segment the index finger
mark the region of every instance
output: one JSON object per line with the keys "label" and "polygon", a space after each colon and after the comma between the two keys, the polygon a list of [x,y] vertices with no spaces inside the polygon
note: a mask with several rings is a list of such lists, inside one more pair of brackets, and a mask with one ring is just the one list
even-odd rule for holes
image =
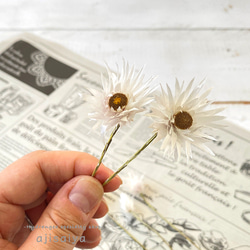
{"label": "index finger", "polygon": [[[9,166],[0,173],[0,180],[1,186],[0,201],[20,205],[28,204],[39,198],[46,190],[49,184],[54,183],[59,184],[63,184],[75,176],[84,175],[91,175],[98,161],[95,157],[84,152],[60,151],[36,151],[21,158]],[[103,165],[101,165],[96,174],[95,177],[102,183],[114,172]],[[121,179],[118,177],[112,180],[108,185],[103,188],[105,192],[113,191],[119,187],[121,183]]]}

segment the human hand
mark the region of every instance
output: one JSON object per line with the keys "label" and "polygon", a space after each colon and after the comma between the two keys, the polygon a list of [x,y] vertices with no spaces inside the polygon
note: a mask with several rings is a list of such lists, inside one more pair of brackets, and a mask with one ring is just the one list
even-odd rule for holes
{"label": "human hand", "polygon": [[[121,179],[117,176],[103,188],[102,184],[113,172],[102,164],[94,177],[90,177],[98,161],[96,158],[86,153],[65,151],[36,151],[21,158],[9,166],[0,173],[0,249],[10,250],[21,249],[73,249],[75,245],[81,248],[92,248],[98,245],[101,238],[101,234],[97,223],[94,218],[99,218],[104,216],[108,212],[108,208],[103,198],[104,192],[110,192],[115,190],[121,185]],[[34,230],[31,232],[28,226],[28,222],[25,218],[25,213],[35,226]]]}

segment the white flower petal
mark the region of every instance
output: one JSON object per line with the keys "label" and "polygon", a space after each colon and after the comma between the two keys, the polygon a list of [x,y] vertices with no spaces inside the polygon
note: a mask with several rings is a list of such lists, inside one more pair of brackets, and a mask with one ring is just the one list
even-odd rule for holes
{"label": "white flower petal", "polygon": [[167,86],[168,95],[169,103],[170,106],[174,106],[174,99],[171,91],[168,85]]}
{"label": "white flower petal", "polygon": [[179,96],[181,91],[181,88],[177,78],[176,77],[175,90],[175,96]]}
{"label": "white flower petal", "polygon": [[[155,120],[151,126],[157,134],[156,141],[162,140],[161,149],[168,157],[180,159],[181,155],[181,149],[184,149],[186,154],[187,158],[192,158],[192,153],[191,146],[194,145],[208,153],[213,154],[213,152],[203,144],[209,140],[214,140],[214,138],[204,133],[202,129],[209,128],[217,128],[223,126],[218,123],[225,117],[216,115],[223,109],[211,109],[210,106],[211,102],[206,99],[211,90],[203,91],[203,81],[198,86],[194,86],[194,78],[189,82],[186,88],[184,88],[184,84],[180,85],[176,78],[175,89],[175,95],[173,96],[171,89],[166,85],[166,89],[161,85],[161,95],[156,97],[151,109],[152,111],[149,115]],[[185,129],[181,126],[182,129],[179,128],[175,121],[176,114],[180,113],[184,113],[190,115],[192,118],[192,123]]]}
{"label": "white flower petal", "polygon": [[[107,65],[107,77],[104,75],[101,77],[103,89],[101,90],[91,90],[91,95],[87,100],[91,105],[92,110],[89,113],[89,117],[96,120],[96,126],[105,125],[107,131],[119,123],[122,127],[133,120],[135,115],[140,112],[145,111],[145,107],[154,99],[150,95],[155,91],[155,87],[156,86],[152,85],[153,78],[148,78],[150,79],[144,81],[143,68],[136,74],[134,66],[130,68],[128,64],[124,59],[121,72],[117,64],[117,73],[114,73]],[[113,95],[118,93],[123,94],[128,98],[126,106],[116,108],[116,110],[112,107],[109,106],[109,100]]]}

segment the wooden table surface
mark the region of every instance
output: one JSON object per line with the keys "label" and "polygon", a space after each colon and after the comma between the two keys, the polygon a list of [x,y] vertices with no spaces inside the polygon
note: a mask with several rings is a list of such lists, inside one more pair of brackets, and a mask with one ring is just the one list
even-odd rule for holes
{"label": "wooden table surface", "polygon": [[59,43],[87,58],[103,65],[106,60],[111,67],[124,58],[138,67],[146,65],[146,71],[148,75],[158,75],[158,81],[162,83],[168,82],[172,86],[176,77],[181,80],[189,81],[194,77],[199,81],[206,77],[208,86],[213,87],[211,98],[217,102],[216,106],[226,106],[225,115],[230,119],[235,121],[250,130],[250,0],[212,0],[208,1],[200,0],[189,1],[185,0],[105,0],[7,0],[0,0],[0,41],[22,32],[30,32]]}

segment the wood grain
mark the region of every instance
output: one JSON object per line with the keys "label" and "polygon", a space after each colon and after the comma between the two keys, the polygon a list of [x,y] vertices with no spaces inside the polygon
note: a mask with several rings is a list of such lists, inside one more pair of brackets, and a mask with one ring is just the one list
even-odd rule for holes
{"label": "wood grain", "polygon": [[248,0],[225,0],[219,1],[215,0],[205,1],[195,0],[191,1],[183,0],[156,0],[152,1],[148,0],[128,0],[124,1],[120,0],[72,0],[68,1],[64,0],[35,0],[31,1],[25,0],[11,0],[5,1],[1,0],[0,3],[1,16],[0,14],[0,29],[5,30],[9,30],[9,28],[21,30],[80,30],[136,30],[141,29],[145,30],[180,29],[240,29],[249,29],[249,21],[250,5]]}

